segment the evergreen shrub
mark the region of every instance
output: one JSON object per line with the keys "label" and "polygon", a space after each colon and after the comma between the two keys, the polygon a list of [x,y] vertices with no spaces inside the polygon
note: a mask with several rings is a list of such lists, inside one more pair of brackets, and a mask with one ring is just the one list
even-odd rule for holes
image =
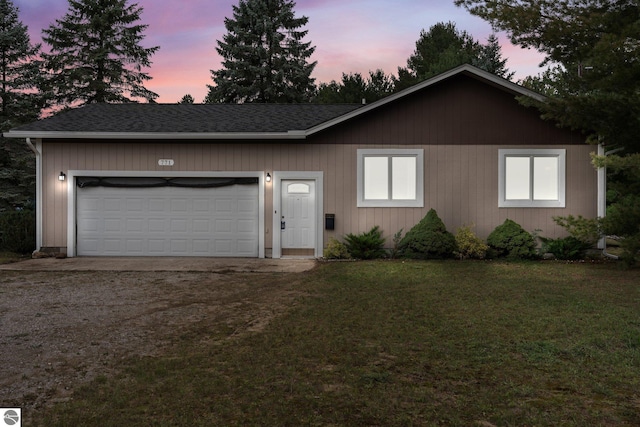
{"label": "evergreen shrub", "polygon": [[535,242],[533,236],[522,228],[519,224],[507,218],[504,223],[496,227],[488,237],[487,242],[490,248],[490,255],[496,257],[505,257],[511,259],[529,259],[537,257]]}
{"label": "evergreen shrub", "polygon": [[403,228],[399,230],[399,231],[395,233],[392,240],[393,240],[393,246],[389,254],[390,258],[393,259],[397,258],[399,254],[399,245],[402,239]]}
{"label": "evergreen shrub", "polygon": [[555,239],[544,238],[540,237],[542,244],[542,253],[552,253],[557,259],[564,260],[576,260],[584,258],[586,250],[592,247],[592,245],[572,236]]}
{"label": "evergreen shrub", "polygon": [[452,233],[448,232],[444,224],[437,214],[435,210],[431,209],[424,218],[409,231],[400,242],[398,246],[399,257],[418,259],[444,259],[452,257],[456,248],[455,238]]}
{"label": "evergreen shrub", "polygon": [[386,254],[384,247],[385,240],[382,236],[379,226],[375,226],[370,231],[358,234],[359,235],[349,234],[345,235],[345,245],[349,254],[354,258],[368,260],[370,259],[383,258]]}
{"label": "evergreen shrub", "polygon": [[584,243],[594,244],[603,236],[603,222],[602,218],[585,218],[580,215],[576,217],[569,215],[565,217],[557,216],[553,218],[554,222],[564,228],[565,228],[569,235]]}

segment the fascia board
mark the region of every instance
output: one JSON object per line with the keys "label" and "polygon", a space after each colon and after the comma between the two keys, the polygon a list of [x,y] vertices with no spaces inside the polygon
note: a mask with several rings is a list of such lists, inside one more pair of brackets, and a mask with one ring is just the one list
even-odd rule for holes
{"label": "fascia board", "polygon": [[158,133],[148,132],[144,133],[132,132],[76,132],[42,131],[9,131],[2,134],[7,138],[28,138],[51,139],[83,139],[140,140],[263,140],[304,139],[306,136],[304,131],[273,132],[259,133],[192,133],[180,132]]}

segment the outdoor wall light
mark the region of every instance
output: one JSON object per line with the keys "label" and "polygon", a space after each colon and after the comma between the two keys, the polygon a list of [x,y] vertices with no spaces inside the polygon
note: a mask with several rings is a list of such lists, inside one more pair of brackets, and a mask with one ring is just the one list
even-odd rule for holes
{"label": "outdoor wall light", "polygon": [[266,178],[266,182],[271,182],[271,177],[270,173],[267,173]]}
{"label": "outdoor wall light", "polygon": [[64,172],[61,171],[58,177],[58,180],[61,181],[65,181],[66,176]]}

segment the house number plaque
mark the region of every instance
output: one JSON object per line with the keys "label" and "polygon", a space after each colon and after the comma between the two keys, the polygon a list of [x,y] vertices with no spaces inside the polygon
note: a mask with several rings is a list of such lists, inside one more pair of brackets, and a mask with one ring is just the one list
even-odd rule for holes
{"label": "house number plaque", "polygon": [[172,159],[159,159],[158,161],[158,165],[161,166],[173,166],[174,164],[174,160]]}

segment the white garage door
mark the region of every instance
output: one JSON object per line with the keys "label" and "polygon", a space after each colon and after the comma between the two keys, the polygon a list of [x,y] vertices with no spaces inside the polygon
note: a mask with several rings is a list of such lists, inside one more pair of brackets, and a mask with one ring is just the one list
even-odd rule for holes
{"label": "white garage door", "polygon": [[77,254],[87,256],[181,256],[258,257],[259,235],[259,220],[258,185],[235,185],[212,188],[191,188],[169,187],[135,188],[89,187],[77,189]]}

